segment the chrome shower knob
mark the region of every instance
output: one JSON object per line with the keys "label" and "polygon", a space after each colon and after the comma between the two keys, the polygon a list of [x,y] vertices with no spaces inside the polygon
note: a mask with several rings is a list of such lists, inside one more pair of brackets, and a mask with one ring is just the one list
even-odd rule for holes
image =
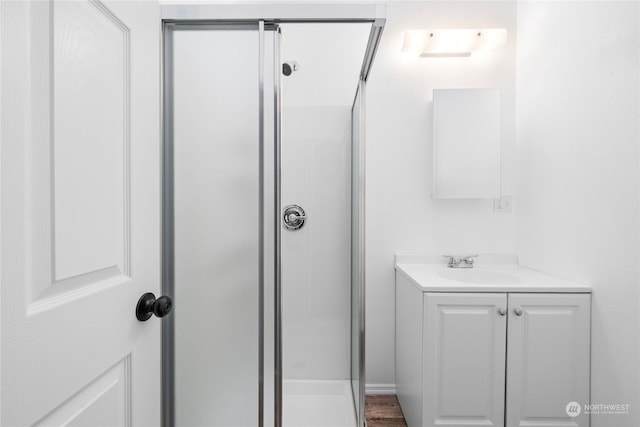
{"label": "chrome shower knob", "polygon": [[305,223],[307,218],[304,210],[300,206],[296,205],[289,205],[284,208],[283,215],[283,223],[284,227],[288,230],[294,231],[302,228]]}

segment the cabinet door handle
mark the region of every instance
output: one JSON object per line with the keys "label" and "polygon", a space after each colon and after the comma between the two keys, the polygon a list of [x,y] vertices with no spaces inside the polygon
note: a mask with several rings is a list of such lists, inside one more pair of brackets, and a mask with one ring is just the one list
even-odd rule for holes
{"label": "cabinet door handle", "polygon": [[521,316],[523,313],[522,309],[520,308],[515,308],[514,310],[514,314],[517,316]]}
{"label": "cabinet door handle", "polygon": [[501,316],[505,316],[506,314],[506,309],[502,308],[499,308],[497,311],[497,313]]}

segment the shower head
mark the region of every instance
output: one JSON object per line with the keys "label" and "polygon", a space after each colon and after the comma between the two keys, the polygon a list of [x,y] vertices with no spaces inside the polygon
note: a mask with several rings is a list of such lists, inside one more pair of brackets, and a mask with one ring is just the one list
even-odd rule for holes
{"label": "shower head", "polygon": [[297,71],[300,69],[299,64],[295,61],[292,61],[294,60],[283,63],[282,67],[282,71],[285,76],[288,76],[292,74],[292,72]]}

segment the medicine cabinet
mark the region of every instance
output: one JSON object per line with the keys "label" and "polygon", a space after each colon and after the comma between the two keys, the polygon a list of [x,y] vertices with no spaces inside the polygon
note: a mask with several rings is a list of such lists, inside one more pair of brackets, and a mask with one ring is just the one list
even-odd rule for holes
{"label": "medicine cabinet", "polygon": [[433,180],[432,197],[437,198],[498,198],[501,194],[501,114],[500,89],[474,88],[472,89],[433,89]]}

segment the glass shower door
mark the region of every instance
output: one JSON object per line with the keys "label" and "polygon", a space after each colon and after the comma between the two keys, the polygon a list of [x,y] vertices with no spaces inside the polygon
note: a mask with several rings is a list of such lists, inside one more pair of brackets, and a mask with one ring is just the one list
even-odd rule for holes
{"label": "glass shower door", "polygon": [[[175,311],[164,335],[165,398],[173,403],[164,413],[164,426],[263,426],[265,417],[264,326],[265,252],[265,221],[272,230],[273,215],[265,215],[265,206],[273,206],[273,200],[265,200],[265,187],[273,174],[273,157],[264,158],[265,145],[273,143],[265,140],[265,128],[274,126],[266,124],[265,114],[273,114],[273,99],[265,100],[265,78],[273,94],[273,58],[269,69],[265,68],[265,55],[273,57],[274,31],[264,32],[262,23],[251,24],[169,24],[165,32],[165,69],[167,106],[165,152],[165,289],[175,300]],[[272,378],[268,383],[269,391],[274,387]]]}
{"label": "glass shower door", "polygon": [[364,126],[364,114],[365,82],[360,80],[352,110],[351,130],[352,134],[351,147],[351,285],[351,384],[359,427],[365,425],[364,406],[364,351],[365,346],[364,337],[364,310],[365,306],[364,291],[365,280],[364,263],[365,257],[364,235],[365,231],[364,214]]}

